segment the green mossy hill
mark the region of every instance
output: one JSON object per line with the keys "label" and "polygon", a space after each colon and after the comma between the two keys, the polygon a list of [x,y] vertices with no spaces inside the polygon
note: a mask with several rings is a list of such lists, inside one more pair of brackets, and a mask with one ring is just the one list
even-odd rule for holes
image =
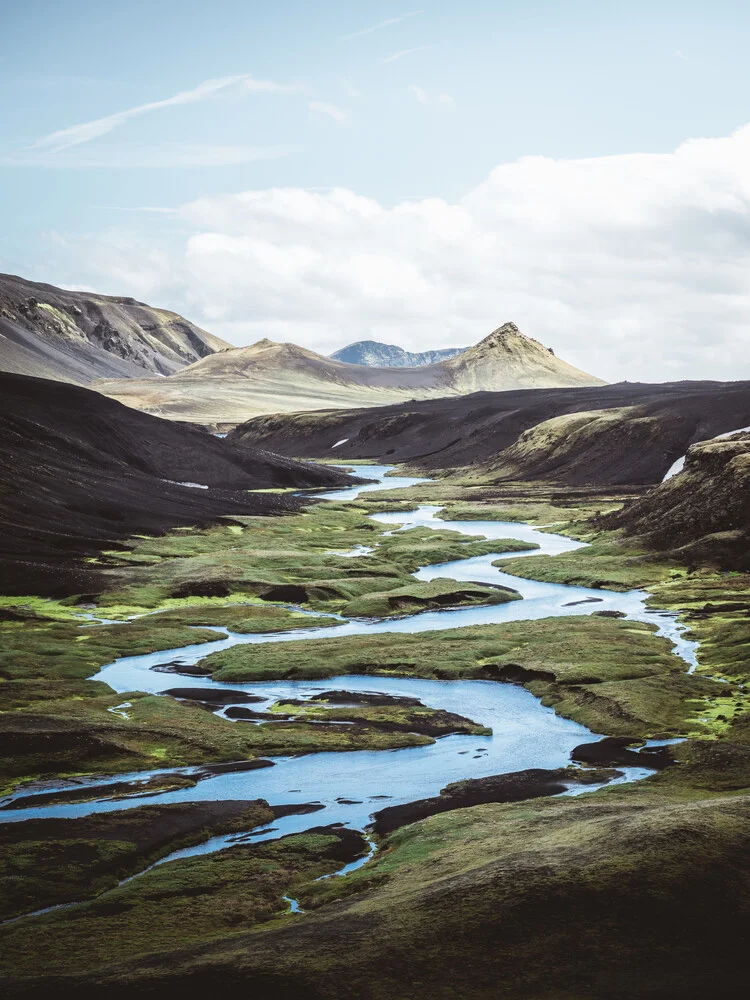
{"label": "green mossy hill", "polygon": [[693,718],[705,699],[718,693],[722,686],[706,678],[686,674],[685,663],[671,652],[671,643],[654,635],[655,627],[633,621],[587,616],[558,618],[412,634],[390,633],[301,641],[290,644],[269,644],[260,653],[258,647],[238,646],[211,654],[200,663],[212,671],[214,679],[229,682],[291,678],[322,678],[345,674],[370,674],[428,677],[441,679],[478,678],[522,683],[558,711],[598,732],[642,736],[665,732],[680,734],[708,731]]}
{"label": "green mossy hill", "polygon": [[495,539],[489,540],[472,538],[451,530],[437,530],[429,528],[416,527],[405,531],[399,531],[379,541],[377,556],[372,556],[367,559],[381,559],[394,562],[411,574],[423,565],[433,565],[459,559],[471,558],[496,552],[527,552],[538,548],[537,544],[515,539]]}
{"label": "green mossy hill", "polygon": [[[654,585],[686,574],[687,570],[675,561],[656,555],[620,538],[615,533],[587,534],[582,532],[578,535],[588,542],[587,547],[555,555],[531,555],[521,560],[498,559],[492,564],[510,575],[547,582],[623,591]],[[567,525],[560,528],[567,535],[571,526]]]}
{"label": "green mossy hill", "polygon": [[[413,583],[410,574],[420,566],[502,551],[525,551],[529,544],[511,540],[501,544],[464,536],[456,532],[418,528],[388,536],[387,527],[370,520],[368,505],[327,503],[308,508],[304,513],[280,518],[233,518],[234,523],[207,529],[184,529],[159,538],[132,539],[126,552],[108,554],[112,583],[97,599],[104,614],[127,614],[197,604],[207,608],[230,602],[266,601],[300,605],[323,612],[340,611],[349,601],[371,592],[395,590]],[[353,559],[345,554],[364,544],[377,549],[370,555]]]}
{"label": "green mossy hill", "polygon": [[[8,790],[25,780],[103,773],[109,774],[219,762],[242,761],[259,757],[356,750],[381,750],[430,744],[434,740],[428,735],[360,725],[322,725],[309,721],[250,724],[241,720],[232,722],[189,702],[137,692],[80,699],[69,698],[45,703],[42,711],[19,711],[0,714],[0,738],[4,749],[0,761],[0,786]],[[108,710],[129,703],[123,717]]]}
{"label": "green mossy hill", "polygon": [[730,720],[737,714],[750,709],[750,574],[730,573],[712,573],[704,571],[653,589],[653,595],[650,602],[659,607],[667,607],[678,611],[690,629],[689,636],[699,641],[698,654],[699,672],[706,675],[721,677],[730,683],[725,688],[725,699],[733,703],[724,705],[719,714]]}
{"label": "green mossy hill", "polygon": [[524,522],[540,525],[556,524],[560,525],[578,521],[589,516],[607,512],[620,507],[620,503],[604,503],[574,506],[564,504],[560,505],[532,501],[515,503],[487,502],[481,504],[463,503],[450,503],[436,517],[445,520]]}
{"label": "green mossy hill", "polygon": [[126,885],[108,891],[100,899],[63,913],[27,921],[0,931],[8,970],[25,975],[37,973],[40,953],[47,953],[46,969],[76,973],[85,969],[142,955],[216,941],[282,916],[289,907],[283,896],[294,895],[298,885],[332,873],[367,851],[367,842],[359,832],[340,827],[314,827],[306,832],[256,844],[231,847],[220,852],[167,862]]}
{"label": "green mossy hill", "polygon": [[520,595],[515,591],[505,588],[484,586],[480,584],[462,583],[449,579],[438,578],[428,582],[416,582],[404,587],[380,593],[369,593],[353,600],[344,605],[342,612],[346,617],[384,617],[414,613],[422,610],[477,605],[494,605],[520,599]]}
{"label": "green mossy hill", "polygon": [[1,915],[3,919],[61,903],[89,898],[115,886],[120,880],[141,870],[177,849],[204,841],[217,834],[248,830],[269,823],[275,813],[264,800],[219,802],[194,802],[147,806],[128,810],[96,814],[76,819],[35,819],[0,825],[2,904]]}
{"label": "green mossy hill", "polygon": [[82,627],[78,621],[63,621],[27,612],[22,619],[0,621],[0,688],[5,711],[63,698],[93,698],[102,696],[110,689],[104,684],[85,681],[102,667],[120,657],[144,654],[217,640],[216,632],[189,627],[174,620],[161,624],[156,615],[124,624]]}
{"label": "green mossy hill", "polygon": [[293,716],[297,721],[313,721],[319,723],[348,723],[347,728],[365,727],[390,733],[414,733],[437,737],[453,734],[482,735],[491,735],[492,730],[455,713],[418,704],[411,704],[412,699],[392,699],[386,704],[357,704],[357,695],[352,694],[352,704],[341,705],[336,702],[318,698],[303,702],[299,700],[275,703],[269,711]]}

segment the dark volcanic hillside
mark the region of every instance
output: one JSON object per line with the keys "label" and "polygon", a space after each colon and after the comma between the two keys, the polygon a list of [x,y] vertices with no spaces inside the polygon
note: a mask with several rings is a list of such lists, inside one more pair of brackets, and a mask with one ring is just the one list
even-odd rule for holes
{"label": "dark volcanic hillside", "polygon": [[[349,479],[337,471],[303,464],[256,449],[239,448],[198,429],[140,413],[83,388],[19,375],[0,373],[0,594],[75,594],[96,587],[97,571],[84,558],[104,549],[116,547],[117,540],[135,534],[157,534],[172,526],[203,524],[225,514],[274,514],[294,509],[300,502],[288,497],[246,493],[250,489],[286,486],[310,487],[342,484]],[[210,488],[180,485],[189,482]]]}
{"label": "dark volcanic hillside", "polygon": [[678,550],[681,561],[694,565],[709,563],[728,570],[750,571],[750,434],[745,433],[727,438],[695,444],[688,450],[683,471],[618,511],[601,520],[606,527],[624,528],[628,535],[637,535],[644,544],[657,550]]}
{"label": "dark volcanic hillside", "polygon": [[621,384],[590,387],[489,392],[375,408],[261,416],[246,422],[230,434],[230,441],[279,450],[299,457],[365,458],[410,463],[425,470],[470,468],[487,481],[542,480],[567,484],[632,485],[656,483],[693,442],[748,425],[750,421],[750,382],[684,382],[660,384]]}
{"label": "dark volcanic hillside", "polygon": [[350,364],[375,367],[418,367],[438,363],[463,352],[467,348],[447,348],[415,353],[407,351],[399,346],[368,340],[350,344],[331,354],[330,358]]}
{"label": "dark volcanic hillside", "polygon": [[0,275],[0,370],[84,384],[98,378],[128,378],[170,374],[210,354],[230,346],[173,312],[148,306],[133,299],[63,289],[9,275]]}

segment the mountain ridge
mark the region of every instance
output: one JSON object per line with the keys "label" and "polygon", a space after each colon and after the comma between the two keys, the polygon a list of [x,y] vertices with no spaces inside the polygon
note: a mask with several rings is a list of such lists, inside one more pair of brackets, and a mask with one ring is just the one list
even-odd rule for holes
{"label": "mountain ridge", "polygon": [[389,368],[349,364],[289,343],[279,343],[264,339],[246,347],[230,348],[202,358],[165,379],[138,379],[98,382],[94,388],[131,406],[174,419],[190,420],[211,426],[232,426],[259,414],[382,405],[413,400],[509,389],[602,385],[602,380],[578,369],[559,358],[549,349],[521,332],[514,323],[505,323],[478,343],[449,359],[431,365]]}
{"label": "mountain ridge", "polygon": [[7,274],[0,274],[0,370],[86,385],[99,378],[131,378],[145,375],[167,376],[204,356],[229,348],[228,344],[172,311],[151,306],[131,298],[65,289]]}
{"label": "mountain ridge", "polygon": [[371,367],[420,367],[441,362],[462,352],[467,348],[446,348],[414,353],[406,350],[402,347],[371,340],[365,340],[352,343],[332,353],[329,357],[346,363]]}

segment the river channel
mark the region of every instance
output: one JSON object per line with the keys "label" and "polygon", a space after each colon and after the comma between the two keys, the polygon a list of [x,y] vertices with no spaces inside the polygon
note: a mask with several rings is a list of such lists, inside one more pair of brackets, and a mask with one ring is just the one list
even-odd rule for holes
{"label": "river channel", "polygon": [[[252,771],[218,774],[198,782],[195,787],[149,796],[14,809],[12,802],[34,791],[21,789],[0,813],[3,823],[38,817],[72,817],[168,802],[227,799],[265,799],[271,804],[319,802],[324,808],[310,815],[291,815],[274,821],[273,828],[246,833],[245,842],[257,842],[336,822],[364,830],[374,810],[434,795],[449,782],[533,768],[556,768],[568,765],[572,748],[601,736],[543,706],[528,690],[511,684],[477,680],[440,680],[352,675],[321,681],[284,681],[214,684],[264,697],[268,704],[280,699],[305,698],[327,689],[376,692],[416,697],[429,706],[458,713],[492,729],[492,736],[447,735],[431,745],[387,751],[355,751],[272,758],[275,766]],[[267,634],[235,634],[219,628],[216,642],[122,658],[102,668],[93,679],[105,682],[117,693],[138,691],[156,693],[176,687],[206,686],[207,678],[153,671],[153,667],[168,660],[192,665],[212,652],[238,644],[259,644],[376,633],[409,633],[614,610],[632,619],[654,623],[692,670],[695,665],[695,644],[685,639],[674,614],[647,609],[645,591],[619,592],[536,582],[503,573],[491,563],[504,555],[500,545],[494,554],[420,568],[413,576],[423,581],[441,577],[509,586],[521,593],[523,600],[500,605],[430,611],[394,619],[342,621],[334,618],[330,626]],[[422,505],[413,511],[375,514],[372,518],[396,531],[418,526],[459,531],[465,535],[533,541],[541,547],[529,553],[509,553],[507,557],[522,558],[527,554],[556,555],[582,546],[580,542],[518,522],[440,520],[438,506]],[[378,482],[323,494],[326,499],[344,501],[385,488],[389,490],[425,481],[409,477],[387,477],[393,466],[369,466],[365,472]],[[218,850],[238,841],[237,835],[214,838],[206,843],[177,852],[162,860]],[[622,781],[638,780],[651,772],[644,768],[625,768]],[[149,777],[164,772],[154,771],[110,778],[115,782]],[[348,555],[366,559],[372,550],[360,546]],[[576,786],[568,794],[591,791],[593,786]]]}

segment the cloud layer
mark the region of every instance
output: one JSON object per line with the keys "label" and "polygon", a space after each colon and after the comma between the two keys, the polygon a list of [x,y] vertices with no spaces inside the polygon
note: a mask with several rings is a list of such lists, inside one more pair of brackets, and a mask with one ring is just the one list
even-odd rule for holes
{"label": "cloud layer", "polygon": [[[238,344],[265,337],[294,341],[326,352],[351,341],[372,337],[419,350],[474,342],[508,319],[573,363],[607,379],[750,378],[750,125],[725,138],[690,140],[670,154],[638,154],[572,161],[531,157],[500,166],[455,205],[434,197],[388,206],[348,190],[273,189],[204,197],[177,211],[187,230],[182,244],[154,251],[140,264],[138,241],[120,245],[109,233],[106,251],[95,241],[77,249],[84,265],[77,278],[93,286],[106,274],[106,290],[148,295],[155,304],[169,305]],[[113,276],[122,275],[124,287],[112,288]]]}

